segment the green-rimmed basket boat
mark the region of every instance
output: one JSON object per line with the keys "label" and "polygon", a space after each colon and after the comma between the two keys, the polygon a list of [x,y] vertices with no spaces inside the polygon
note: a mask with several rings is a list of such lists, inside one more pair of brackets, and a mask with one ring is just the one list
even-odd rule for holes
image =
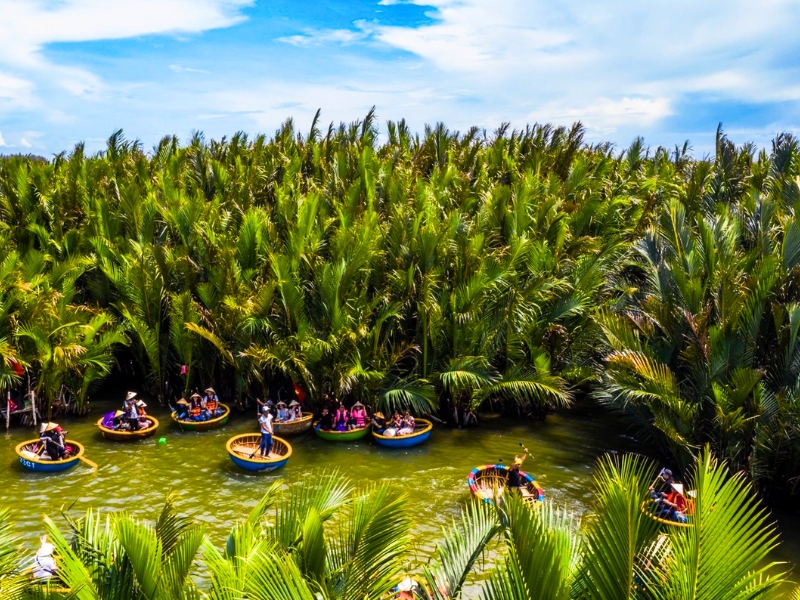
{"label": "green-rimmed basket boat", "polygon": [[179,420],[174,411],[171,415],[172,420],[176,422],[183,431],[196,431],[198,432],[211,430],[222,426],[227,423],[230,415],[230,409],[225,403],[220,403],[220,406],[223,410],[223,414],[207,421],[197,421]]}
{"label": "green-rimmed basket boat", "polygon": [[338,431],[332,430],[324,431],[317,428],[315,430],[317,435],[323,439],[330,441],[347,442],[361,439],[367,436],[371,429],[371,423],[362,428],[345,431]]}

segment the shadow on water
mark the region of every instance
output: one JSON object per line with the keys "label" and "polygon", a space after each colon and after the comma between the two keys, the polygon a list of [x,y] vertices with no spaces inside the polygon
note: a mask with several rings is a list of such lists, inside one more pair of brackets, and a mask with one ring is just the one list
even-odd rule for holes
{"label": "shadow on water", "polygon": [[[377,446],[367,439],[350,443],[325,442],[310,432],[290,439],[294,452],[287,466],[273,473],[252,474],[237,469],[226,455],[225,442],[234,435],[256,430],[254,414],[233,413],[226,427],[203,433],[181,432],[163,409],[150,407],[162,424],[154,437],[134,443],[119,443],[103,439],[93,424],[99,414],[116,407],[116,403],[99,403],[93,413],[94,418],[60,421],[70,437],[85,444],[86,456],[101,466],[96,474],[83,464],[60,476],[28,473],[17,462],[13,447],[25,438],[35,437],[31,429],[15,429],[5,438],[0,466],[0,484],[3,490],[3,504],[13,509],[17,530],[33,553],[41,527],[42,514],[58,517],[61,508],[82,512],[91,505],[105,511],[128,511],[137,516],[151,518],[171,489],[181,493],[180,508],[206,524],[211,541],[220,546],[234,521],[242,517],[254,506],[269,485],[277,479],[291,485],[308,483],[315,470],[336,468],[358,483],[390,480],[407,491],[413,507],[414,531],[421,558],[429,553],[441,529],[469,498],[466,476],[474,466],[502,460],[512,460],[521,440],[534,454],[524,465],[544,487],[546,496],[581,515],[591,503],[591,475],[596,459],[605,452],[642,452],[642,448],[618,422],[596,407],[581,407],[564,414],[551,415],[543,422],[497,418],[484,420],[480,428],[464,430],[437,428],[426,445],[398,451]],[[800,537],[797,516],[780,518],[785,543],[776,553],[776,559],[790,561],[800,554]],[[157,444],[160,437],[168,439],[164,445]]]}

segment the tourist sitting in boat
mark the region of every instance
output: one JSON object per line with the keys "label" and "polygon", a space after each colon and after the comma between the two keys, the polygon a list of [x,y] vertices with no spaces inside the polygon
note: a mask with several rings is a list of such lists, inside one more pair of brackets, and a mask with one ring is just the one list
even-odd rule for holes
{"label": "tourist sitting in boat", "polygon": [[392,437],[396,436],[399,430],[402,429],[402,419],[398,411],[395,411],[388,425],[382,434],[387,437]]}
{"label": "tourist sitting in boat", "polygon": [[379,434],[384,434],[386,427],[386,420],[382,412],[378,411],[373,416],[371,420],[372,430]]}
{"label": "tourist sitting in boat", "polygon": [[[261,440],[258,450],[262,458],[268,458],[273,445],[273,416],[265,405],[262,409],[262,413],[258,420],[261,434]],[[255,452],[250,455],[251,460],[255,456]]]}
{"label": "tourist sitting in boat", "polygon": [[194,421],[203,421],[207,419],[206,415],[204,413],[201,396],[195,391],[190,397],[189,407],[187,413],[187,420]]}
{"label": "tourist sitting in boat", "polygon": [[289,405],[289,421],[299,420],[303,418],[302,409],[300,403],[295,400],[292,400]]}
{"label": "tourist sitting in boat", "polygon": [[40,536],[40,546],[35,555],[32,576],[36,579],[45,580],[56,576],[57,566],[53,556],[54,552],[54,546],[47,541],[47,535]]}
{"label": "tourist sitting in boat", "polygon": [[126,423],[130,431],[138,431],[140,427],[139,421],[140,411],[139,407],[137,405],[137,394],[134,392],[128,392],[126,399],[123,405],[124,417]]}
{"label": "tourist sitting in boat", "polygon": [[45,451],[51,460],[61,460],[67,456],[67,448],[63,432],[58,424],[50,422],[46,423],[42,423],[40,429],[40,440],[44,447]]}
{"label": "tourist sitting in boat", "polygon": [[656,507],[656,516],[664,519],[682,523],[689,522],[685,513],[688,507],[688,503],[684,495],[683,485],[678,483],[672,483],[669,488],[669,492],[658,492],[659,496],[655,499]]}
{"label": "tourist sitting in boat", "polygon": [[205,395],[202,401],[203,406],[207,419],[212,419],[216,417],[221,413],[221,409],[219,399],[213,388],[210,387],[205,390]]}
{"label": "tourist sitting in boat", "polygon": [[279,401],[276,406],[277,406],[276,421],[284,422],[289,420],[289,411],[284,401]]}
{"label": "tourist sitting in boat", "polygon": [[506,486],[510,491],[519,492],[523,484],[521,475],[520,468],[527,456],[527,451],[521,457],[516,455],[512,464],[508,471]]}
{"label": "tourist sitting in boat", "polygon": [[349,429],[360,429],[366,427],[368,419],[368,416],[364,405],[357,401],[352,407],[350,412]]}
{"label": "tourist sitting in boat", "polygon": [[398,436],[411,435],[414,431],[416,426],[415,421],[409,410],[406,410],[404,415],[401,421],[401,426],[397,433]]}
{"label": "tourist sitting in boat", "polygon": [[344,431],[348,429],[349,421],[349,411],[345,407],[343,403],[339,403],[339,407],[336,411],[334,417],[334,428],[338,431]]}
{"label": "tourist sitting in boat", "polygon": [[326,406],[322,410],[320,418],[317,427],[318,430],[327,431],[331,431],[334,427],[334,423],[333,416],[330,412]]}

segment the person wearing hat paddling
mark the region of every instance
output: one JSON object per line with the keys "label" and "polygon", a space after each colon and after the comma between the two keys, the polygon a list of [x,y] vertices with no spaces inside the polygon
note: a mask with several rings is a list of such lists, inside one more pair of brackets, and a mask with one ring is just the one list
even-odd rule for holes
{"label": "person wearing hat paddling", "polygon": [[522,486],[522,477],[520,471],[521,466],[528,455],[527,449],[522,456],[515,456],[512,464],[508,472],[507,481],[506,485],[509,490],[518,492]]}
{"label": "person wearing hat paddling", "polygon": [[383,434],[386,428],[386,421],[385,417],[382,412],[378,411],[372,417],[371,422],[373,430],[378,434]]}
{"label": "person wearing hat paddling", "polygon": [[[272,437],[273,433],[273,418],[270,412],[265,405],[262,409],[262,413],[258,420],[261,434],[261,441],[258,450],[262,458],[268,458],[273,445],[273,441]],[[249,456],[254,459],[255,452]]]}
{"label": "person wearing hat paddling", "polygon": [[649,488],[651,495],[654,499],[660,498],[662,493],[665,495],[671,491],[671,485],[675,482],[671,470],[666,468],[661,470],[654,483]]}
{"label": "person wearing hat paddling", "polygon": [[53,556],[55,549],[53,545],[47,541],[47,535],[40,536],[40,546],[34,558],[33,577],[37,579],[49,579],[56,576],[57,566]]}
{"label": "person wearing hat paddling", "polygon": [[67,451],[65,439],[61,429],[56,423],[49,422],[40,424],[40,440],[43,445],[46,452],[50,459],[54,461],[65,458]]}
{"label": "person wearing hat paddling", "polygon": [[137,406],[137,393],[128,391],[123,408],[125,413],[125,417],[131,431],[139,431],[139,410]]}

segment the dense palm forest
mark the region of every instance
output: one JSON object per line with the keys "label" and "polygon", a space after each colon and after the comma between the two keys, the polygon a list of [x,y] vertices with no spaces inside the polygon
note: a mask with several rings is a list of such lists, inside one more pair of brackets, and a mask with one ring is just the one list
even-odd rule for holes
{"label": "dense palm forest", "polygon": [[411,503],[405,493],[385,483],[359,488],[335,473],[319,474],[288,490],[276,481],[250,512],[234,525],[221,551],[205,536],[203,520],[179,515],[177,496],[170,495],[153,525],[121,512],[105,516],[91,508],[80,518],[68,517],[65,528],[46,517],[45,526],[55,547],[60,584],[38,586],[19,567],[23,556],[5,510],[0,513],[0,598],[6,600],[72,598],[83,600],[164,600],[205,598],[212,600],[392,600],[391,590],[409,574],[420,583],[413,597],[417,600],[570,600],[759,600],[778,597],[786,576],[779,565],[765,563],[778,538],[763,509],[741,474],[733,476],[705,450],[693,468],[693,487],[697,492],[693,527],[665,532],[639,508],[655,470],[647,461],[632,456],[600,459],[596,471],[594,512],[582,519],[548,503],[534,510],[513,494],[498,506],[474,501],[451,524],[443,523],[440,539],[413,540]]}
{"label": "dense palm forest", "polygon": [[684,467],[706,442],[736,470],[744,470],[760,488],[782,495],[794,493],[800,471],[800,224],[795,214],[800,198],[800,153],[793,137],[780,134],[768,150],[736,145],[718,130],[715,156],[693,159],[689,147],[648,149],[639,138],[626,150],[586,143],[581,125],[456,133],[440,124],[414,136],[404,122],[388,122],[386,142],[379,141],[374,112],[360,122],[300,133],[289,120],[271,139],[243,135],[211,142],[196,133],[186,146],[167,136],[150,152],[116,132],[103,152],[89,157],[82,144],[47,161],[30,157],[0,158],[0,384],[5,388],[27,385],[27,376],[50,410],[85,411],[93,391],[113,373],[126,373],[161,396],[212,383],[229,399],[261,394],[277,379],[294,380],[314,403],[325,393],[379,407],[407,406],[451,416],[454,407],[517,407],[529,413],[591,400],[609,405],[636,425],[639,438]]}

